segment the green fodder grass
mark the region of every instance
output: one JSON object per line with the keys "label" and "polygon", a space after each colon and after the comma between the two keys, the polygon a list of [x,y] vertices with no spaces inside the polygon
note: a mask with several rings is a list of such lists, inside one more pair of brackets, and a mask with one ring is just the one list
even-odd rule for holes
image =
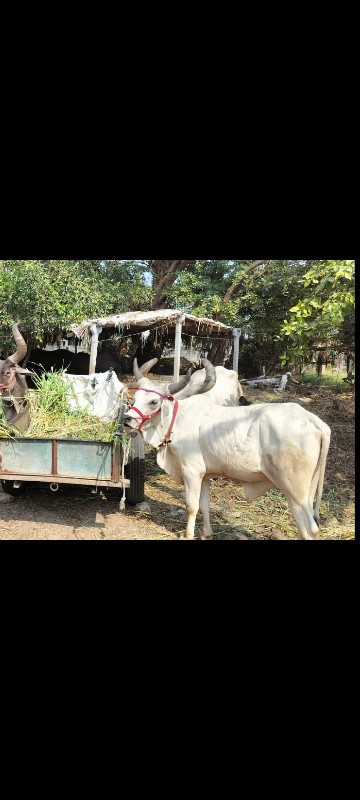
{"label": "green fodder grass", "polygon": [[[107,441],[113,440],[117,422],[107,423],[102,421],[81,409],[74,411],[69,408],[67,400],[73,395],[72,388],[65,384],[62,379],[62,373],[45,372],[40,376],[34,376],[35,390],[28,390],[26,400],[29,404],[30,416],[30,425],[23,437],[28,438],[53,438]],[[8,425],[3,412],[2,403],[0,403],[0,438],[6,438],[21,435],[17,430]]]}

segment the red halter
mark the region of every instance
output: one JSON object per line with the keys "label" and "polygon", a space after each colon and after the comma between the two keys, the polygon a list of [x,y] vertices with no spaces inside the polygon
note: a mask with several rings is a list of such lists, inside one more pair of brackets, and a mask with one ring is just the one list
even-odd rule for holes
{"label": "red halter", "polygon": [[[171,436],[178,411],[179,404],[177,400],[171,395],[166,395],[156,391],[143,388],[139,388],[138,391],[143,391],[147,393],[153,393],[157,395],[174,403],[174,409],[172,418],[170,426],[164,440],[160,445],[164,445],[170,442]],[[139,416],[139,418],[143,420],[137,430],[141,431],[146,421],[156,416],[160,413],[161,409],[160,407],[156,412],[146,415],[141,412],[137,407],[133,406],[130,409],[130,411],[135,411]]]}

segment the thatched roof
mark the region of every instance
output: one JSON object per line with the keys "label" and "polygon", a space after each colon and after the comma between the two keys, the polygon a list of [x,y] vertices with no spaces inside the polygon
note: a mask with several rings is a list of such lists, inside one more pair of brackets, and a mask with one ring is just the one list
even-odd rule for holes
{"label": "thatched roof", "polygon": [[199,318],[181,311],[170,309],[144,312],[140,311],[130,312],[97,319],[88,320],[76,325],[71,326],[73,331],[80,340],[89,336],[91,326],[95,324],[103,328],[113,328],[122,333],[137,333],[158,328],[173,328],[179,319],[183,318],[183,331],[192,335],[215,337],[221,335],[230,337],[232,333],[232,328],[219,322],[206,318]]}

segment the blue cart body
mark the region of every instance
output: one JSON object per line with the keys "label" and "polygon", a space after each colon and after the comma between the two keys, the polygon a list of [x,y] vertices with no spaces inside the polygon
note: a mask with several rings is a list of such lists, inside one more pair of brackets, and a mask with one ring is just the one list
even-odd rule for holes
{"label": "blue cart body", "polygon": [[59,439],[36,439],[10,438],[0,440],[0,480],[15,482],[40,482],[88,485],[113,488],[120,488],[124,485],[130,487],[130,481],[122,478],[122,463],[123,451],[120,442],[109,442]]}

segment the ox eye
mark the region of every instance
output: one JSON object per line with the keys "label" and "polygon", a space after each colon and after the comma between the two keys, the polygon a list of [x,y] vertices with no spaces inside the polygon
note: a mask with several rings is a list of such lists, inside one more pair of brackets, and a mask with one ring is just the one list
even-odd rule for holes
{"label": "ox eye", "polygon": [[151,403],[152,407],[153,406],[157,405],[158,401],[157,400],[153,400]]}

